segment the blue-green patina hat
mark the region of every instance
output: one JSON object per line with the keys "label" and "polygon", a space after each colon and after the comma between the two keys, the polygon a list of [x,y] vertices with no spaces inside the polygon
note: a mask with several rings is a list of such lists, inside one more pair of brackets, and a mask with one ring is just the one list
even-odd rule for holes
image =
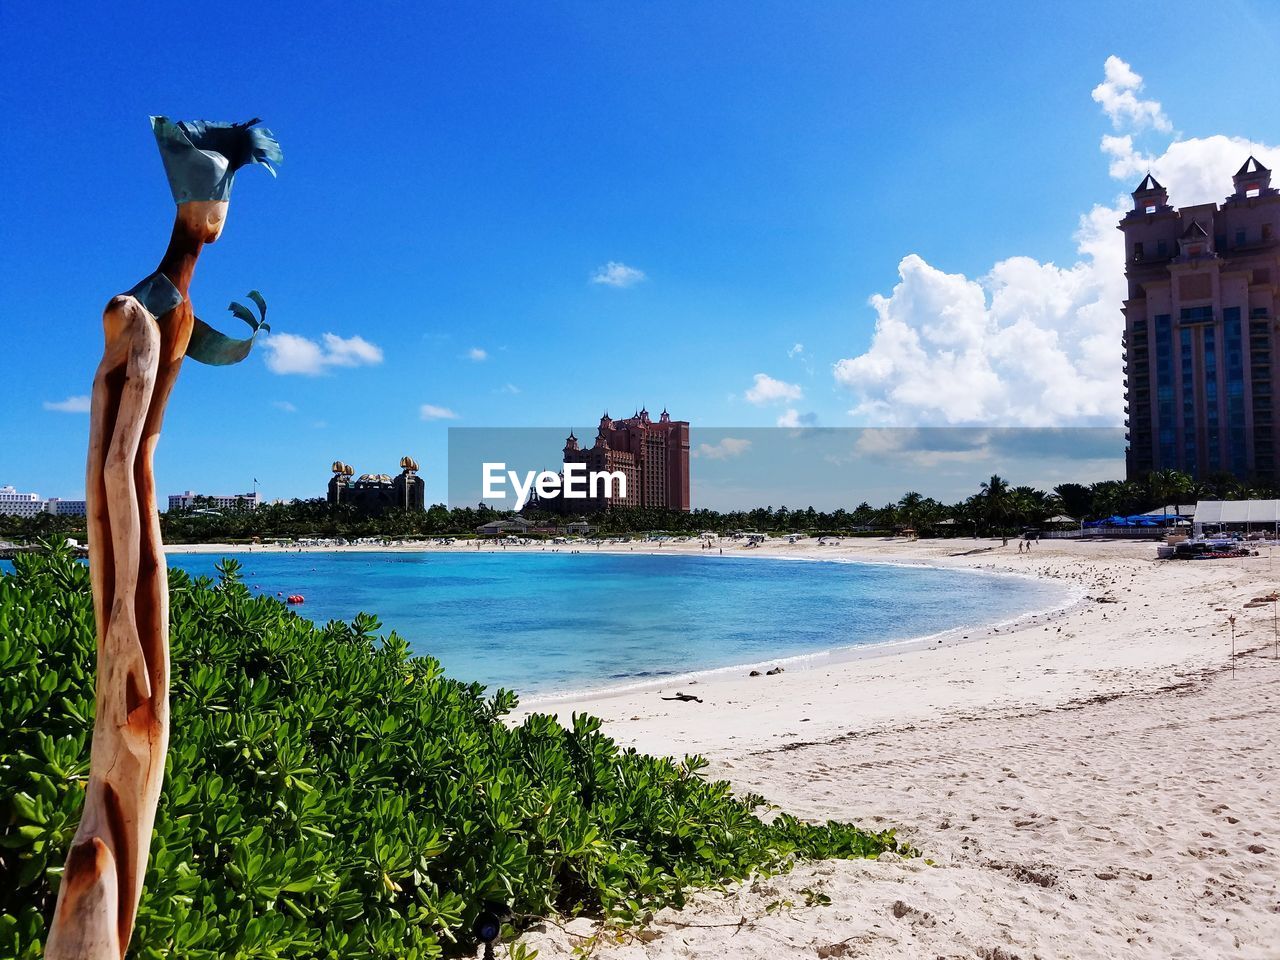
{"label": "blue-green patina hat", "polygon": [[257,119],[242,123],[228,123],[201,121],[173,121],[161,116],[152,116],[151,121],[175,202],[228,200],[235,173],[240,167],[254,163],[263,165],[274,176],[274,165],[283,161],[280,145],[268,129],[255,127]]}

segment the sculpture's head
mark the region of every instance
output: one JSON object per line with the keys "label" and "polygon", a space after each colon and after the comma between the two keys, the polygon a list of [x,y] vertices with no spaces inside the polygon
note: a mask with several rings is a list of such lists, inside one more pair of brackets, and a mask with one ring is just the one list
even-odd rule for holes
{"label": "sculpture's head", "polygon": [[239,168],[254,163],[263,165],[274,176],[274,165],[282,162],[283,156],[279,144],[269,130],[255,126],[257,119],[244,123],[217,123],[205,121],[174,121],[156,116],[151,121],[181,222],[204,242],[214,242],[222,232],[235,173]]}

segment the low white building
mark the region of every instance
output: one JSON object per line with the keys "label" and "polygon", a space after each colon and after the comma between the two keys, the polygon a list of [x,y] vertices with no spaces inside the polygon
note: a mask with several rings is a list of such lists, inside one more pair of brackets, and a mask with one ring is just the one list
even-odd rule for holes
{"label": "low white building", "polygon": [[11,485],[0,486],[0,514],[24,517],[32,517],[44,511],[46,502],[35,493],[21,493]]}
{"label": "low white building", "polygon": [[87,506],[85,500],[72,500],[53,497],[46,502],[46,511],[52,515],[63,516],[74,516],[83,517],[87,515]]}
{"label": "low white building", "polygon": [[230,495],[205,495],[190,490],[168,496],[168,510],[191,510],[199,506],[218,510],[255,509],[261,504],[261,495],[256,492]]}

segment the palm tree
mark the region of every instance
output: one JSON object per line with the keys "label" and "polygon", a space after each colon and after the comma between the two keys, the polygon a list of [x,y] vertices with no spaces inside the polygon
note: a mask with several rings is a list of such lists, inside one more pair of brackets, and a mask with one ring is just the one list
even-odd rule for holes
{"label": "palm tree", "polygon": [[1009,487],[1007,481],[994,473],[989,480],[981,484],[982,514],[988,525],[1002,524],[1007,517],[1009,508]]}
{"label": "palm tree", "polygon": [[897,506],[900,521],[905,525],[912,527],[916,526],[918,517],[924,498],[919,492],[911,491],[903,495]]}
{"label": "palm tree", "polygon": [[1054,487],[1054,493],[1063,512],[1080,522],[1090,518],[1094,513],[1094,497],[1089,487],[1078,483],[1065,483]]}
{"label": "palm tree", "polygon": [[1151,508],[1162,508],[1167,505],[1186,503],[1195,498],[1196,492],[1196,482],[1189,474],[1175,470],[1160,470],[1151,472],[1146,478]]}

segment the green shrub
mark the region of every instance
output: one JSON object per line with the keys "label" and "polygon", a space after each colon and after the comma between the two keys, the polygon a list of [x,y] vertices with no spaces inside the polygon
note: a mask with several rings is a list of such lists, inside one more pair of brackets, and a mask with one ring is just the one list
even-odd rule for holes
{"label": "green shrub", "polygon": [[[532,716],[513,728],[501,719],[517,705],[515,695],[444,678],[435,659],[413,656],[399,636],[375,637],[380,625],[370,615],[318,627],[270,598],[251,596],[228,559],[217,582],[171,570],[173,740],[131,956],[154,958],[423,958],[458,954],[471,947],[471,924],[487,901],[509,906],[516,927],[539,915],[588,913],[628,923],[661,905],[681,905],[684,891],[784,867],[795,857],[859,857],[903,849],[890,832],[869,834],[843,824],[812,826],[783,815],[767,825],[752,813],[760,798],[735,799],[727,783],[703,780],[700,757],[677,762],[626,751],[600,733],[600,721],[580,715],[567,730],[547,716]],[[80,814],[88,762],[95,676],[92,602],[86,568],[62,550],[17,557],[13,574],[0,577],[0,957],[39,957],[65,855]]]}

